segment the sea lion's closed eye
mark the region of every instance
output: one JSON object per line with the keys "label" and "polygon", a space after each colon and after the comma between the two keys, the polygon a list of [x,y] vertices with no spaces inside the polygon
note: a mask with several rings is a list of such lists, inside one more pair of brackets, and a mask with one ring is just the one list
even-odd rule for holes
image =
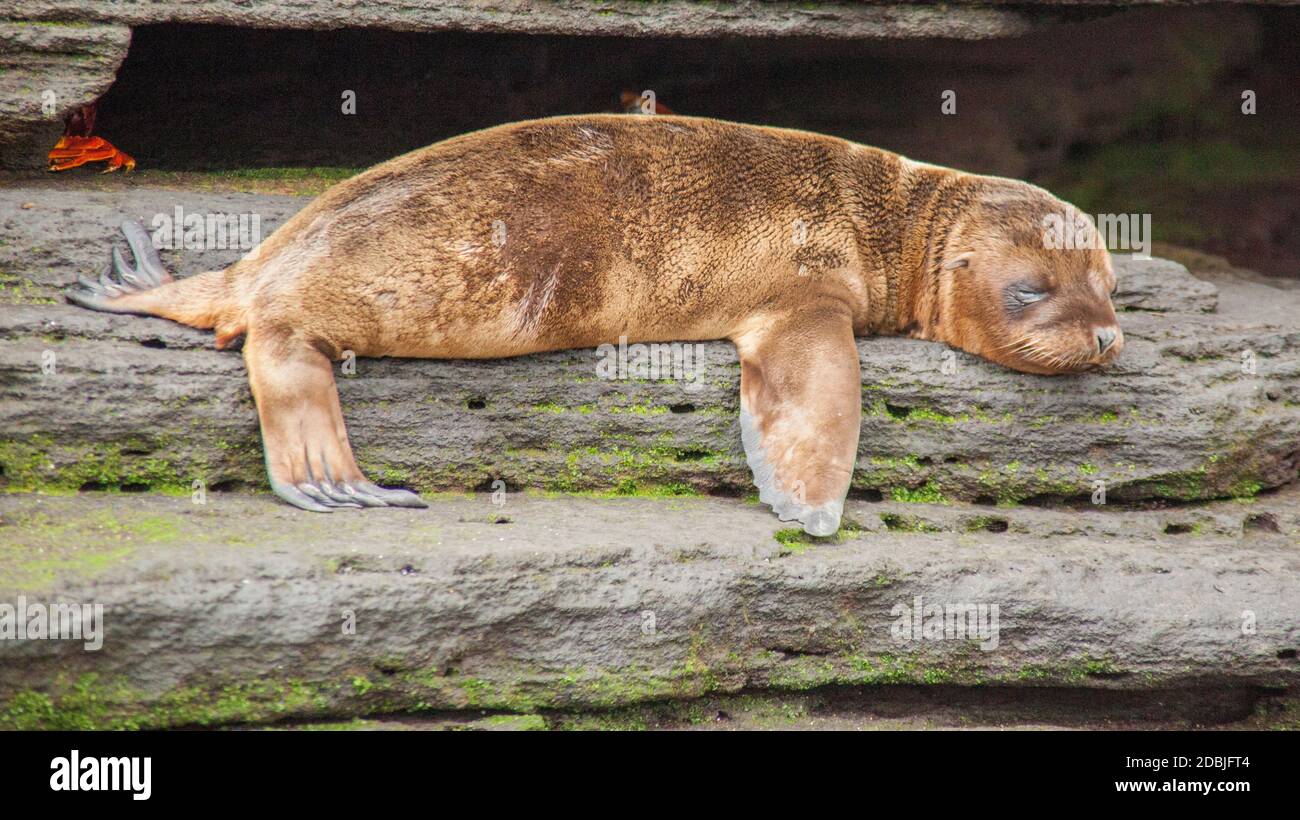
{"label": "sea lion's closed eye", "polygon": [[1007,288],[1007,294],[1013,301],[1021,305],[1028,305],[1042,300],[1048,296],[1046,291],[1025,283],[1016,283]]}

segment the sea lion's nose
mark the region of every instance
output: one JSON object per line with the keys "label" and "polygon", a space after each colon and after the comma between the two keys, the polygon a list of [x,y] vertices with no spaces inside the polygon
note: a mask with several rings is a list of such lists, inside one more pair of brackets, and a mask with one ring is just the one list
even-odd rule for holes
{"label": "sea lion's nose", "polygon": [[1099,328],[1095,330],[1096,338],[1098,349],[1098,355],[1104,355],[1111,347],[1114,343],[1117,337],[1117,332],[1115,328],[1111,327]]}

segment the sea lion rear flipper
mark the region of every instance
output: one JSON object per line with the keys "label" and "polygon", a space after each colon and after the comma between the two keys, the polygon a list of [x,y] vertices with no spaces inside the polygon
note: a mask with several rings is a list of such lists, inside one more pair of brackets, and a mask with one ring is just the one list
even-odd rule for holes
{"label": "sea lion rear flipper", "polygon": [[111,248],[109,263],[95,280],[78,273],[78,282],[67,290],[66,294],[70,301],[87,308],[109,312],[140,312],[140,308],[131,306],[133,300],[118,297],[137,295],[174,282],[173,278],[165,268],[143,225],[137,221],[127,220],[120,225],[135,259],[135,267],[128,265],[118,247]]}
{"label": "sea lion rear flipper", "polygon": [[861,376],[850,313],[844,305],[813,303],[764,322],[761,328],[745,331],[734,338],[741,361],[741,429],[746,455],[762,502],[769,504],[781,520],[799,520],[810,535],[824,536],[836,533],[855,464],[861,419]]}
{"label": "sea lion rear flipper", "polygon": [[110,260],[96,278],[77,274],[77,281],[63,291],[70,303],[97,311],[158,316],[199,328],[217,328],[219,349],[244,332],[244,310],[233,298],[225,271],[210,271],[177,280],[166,269],[144,225],[134,219],[122,222],[121,229],[130,247],[134,263],[129,265],[117,246],[110,249]]}
{"label": "sea lion rear flipper", "polygon": [[427,507],[417,495],[406,490],[381,488],[367,481],[356,464],[347,436],[330,361],[323,353],[303,340],[278,334],[250,332],[243,349],[261,426],[267,472],[273,492],[296,507],[317,512],[328,512],[337,507],[371,507],[380,506]]}

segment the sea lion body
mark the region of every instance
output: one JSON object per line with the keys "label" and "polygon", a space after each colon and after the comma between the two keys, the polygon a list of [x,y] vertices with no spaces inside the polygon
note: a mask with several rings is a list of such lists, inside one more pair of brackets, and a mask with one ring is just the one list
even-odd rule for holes
{"label": "sea lion body", "polygon": [[[784,518],[797,518],[815,535],[834,531],[856,458],[861,393],[854,335],[905,333],[943,341],[1033,373],[1068,372],[1110,360],[1122,344],[1107,295],[1114,281],[1105,249],[1045,249],[1040,236],[1044,213],[1078,213],[1046,192],[1021,182],[969,175],[823,135],[687,117],[590,115],[516,123],[457,137],[391,160],[333,187],[283,225],[251,255],[227,269],[157,286],[131,286],[131,272],[74,289],[68,298],[94,309],[150,313],[217,330],[219,347],[241,335],[260,414],[272,485],[284,498],[310,509],[409,501],[363,482],[349,449],[328,361],[344,355],[449,358],[494,358],[617,342],[732,339],[742,360],[741,431],[760,496]],[[137,238],[131,242],[142,271],[162,267]]]}
{"label": "sea lion body", "polygon": [[[852,181],[869,175],[879,182],[872,196],[898,196],[903,211],[910,210],[899,178],[908,170],[905,159],[829,137],[690,118],[595,115],[512,124],[449,140],[384,163],[328,191],[268,238],[255,260],[236,264],[225,273],[237,305],[230,318],[285,319],[306,332],[362,355],[471,358],[512,356],[543,350],[592,347],[624,335],[646,341],[726,339],[764,306],[823,289],[853,308],[857,333],[890,332],[885,296],[902,247],[878,242],[852,218]],[[803,245],[795,234],[800,221],[807,229]]]}

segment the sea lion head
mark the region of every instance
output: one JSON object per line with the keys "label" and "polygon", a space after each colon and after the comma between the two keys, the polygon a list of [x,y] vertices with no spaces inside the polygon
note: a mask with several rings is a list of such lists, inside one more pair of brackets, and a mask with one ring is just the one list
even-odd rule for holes
{"label": "sea lion head", "polygon": [[1116,285],[1111,259],[1091,220],[1076,208],[1029,184],[1009,180],[978,178],[974,192],[949,229],[941,264],[939,293],[942,337],[952,345],[1016,370],[1045,375],[1076,373],[1108,364],[1116,358],[1125,344],[1111,299]]}

